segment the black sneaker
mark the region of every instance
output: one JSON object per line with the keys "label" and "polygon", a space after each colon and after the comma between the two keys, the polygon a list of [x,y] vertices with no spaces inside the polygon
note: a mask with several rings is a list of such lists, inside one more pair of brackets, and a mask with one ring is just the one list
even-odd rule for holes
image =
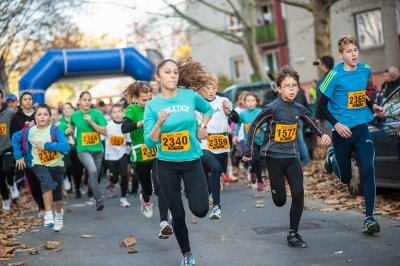
{"label": "black sneaker", "polygon": [[96,210],[99,211],[103,210],[104,209],[104,205],[102,200],[96,200]]}
{"label": "black sneaker", "polygon": [[300,248],[304,248],[308,246],[307,244],[297,232],[290,232],[287,237],[287,240],[288,246],[293,247]]}
{"label": "black sneaker", "polygon": [[82,198],[82,196],[80,190],[78,189],[75,194],[75,198],[78,199]]}
{"label": "black sneaker", "polygon": [[324,161],[324,167],[328,174],[329,172],[329,174],[333,173],[334,169],[333,168],[332,161],[331,163],[330,157],[333,156],[334,152],[334,151],[333,147],[330,147],[327,151],[327,155]]}
{"label": "black sneaker", "polygon": [[367,234],[372,235],[375,233],[379,233],[380,231],[380,226],[378,222],[372,217],[367,217],[364,222],[364,224],[363,233]]}

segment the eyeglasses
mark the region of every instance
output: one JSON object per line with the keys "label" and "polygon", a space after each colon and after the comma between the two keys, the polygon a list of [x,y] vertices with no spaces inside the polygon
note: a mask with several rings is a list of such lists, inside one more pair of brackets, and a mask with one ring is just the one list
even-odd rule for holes
{"label": "eyeglasses", "polygon": [[299,87],[297,83],[293,83],[295,84],[286,84],[281,86],[282,88],[289,89],[291,88],[296,89]]}

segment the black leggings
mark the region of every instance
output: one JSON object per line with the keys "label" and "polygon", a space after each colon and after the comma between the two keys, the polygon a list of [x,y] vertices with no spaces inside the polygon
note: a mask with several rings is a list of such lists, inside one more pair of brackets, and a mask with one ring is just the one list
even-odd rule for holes
{"label": "black leggings", "polygon": [[256,144],[254,144],[254,148],[251,162],[250,163],[252,168],[251,171],[255,173],[257,178],[257,182],[263,182],[262,175],[262,165],[260,155],[261,146]]}
{"label": "black leggings", "polygon": [[39,180],[36,176],[32,169],[28,167],[24,169],[24,173],[25,181],[26,185],[32,196],[34,200],[38,206],[39,210],[44,210],[45,208],[42,195],[41,184]]}
{"label": "black leggings", "polygon": [[136,162],[135,169],[139,181],[142,188],[141,193],[145,202],[149,202],[151,194],[154,186],[154,193],[158,198],[158,202],[160,217],[160,222],[168,220],[168,207],[164,196],[161,192],[159,181],[156,174],[156,160],[145,162]]}
{"label": "black leggings", "polygon": [[290,230],[298,231],[298,229],[304,205],[303,172],[298,158],[287,158],[279,159],[268,157],[266,157],[266,164],[269,175],[272,197],[276,206],[280,207],[285,205],[287,195],[285,185],[285,176],[291,190],[292,202],[290,212]]}
{"label": "black leggings", "polygon": [[14,182],[13,178],[14,174],[13,172],[14,168],[14,160],[13,156],[11,152],[5,152],[4,154],[0,155],[0,189],[1,196],[3,200],[8,200],[9,198],[9,194],[7,186],[7,184],[12,187]]}
{"label": "black leggings", "polygon": [[110,174],[110,178],[111,182],[115,183],[118,181],[118,177],[120,174],[121,180],[120,178],[121,197],[126,197],[127,190],[128,186],[128,172],[127,174],[128,166],[127,168],[128,163],[128,159],[129,159],[127,154],[124,154],[119,160],[115,161],[107,161]]}
{"label": "black leggings", "polygon": [[200,159],[192,161],[178,162],[173,162],[158,160],[157,158],[157,175],[159,179],[161,190],[166,200],[173,219],[173,229],[182,253],[191,252],[189,240],[188,231],[185,221],[185,211],[182,199],[181,190],[181,180],[183,180],[190,209],[193,214],[198,217],[203,217],[207,215],[208,209],[208,193],[206,180]]}

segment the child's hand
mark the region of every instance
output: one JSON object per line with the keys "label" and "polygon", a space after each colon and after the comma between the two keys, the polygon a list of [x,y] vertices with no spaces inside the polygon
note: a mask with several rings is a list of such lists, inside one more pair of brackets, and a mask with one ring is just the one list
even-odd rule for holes
{"label": "child's hand", "polygon": [[330,145],[331,141],[331,138],[326,134],[324,134],[321,138],[321,142],[322,144],[327,146]]}
{"label": "child's hand", "polygon": [[138,121],[137,124],[137,128],[139,128],[143,125],[144,121],[142,120],[140,121]]}
{"label": "child's hand", "polygon": [[238,137],[237,136],[233,136],[232,141],[234,145],[237,145],[238,143]]}
{"label": "child's hand", "polygon": [[92,120],[91,116],[87,114],[86,113],[83,117],[84,121],[85,119],[90,125],[92,121]]}
{"label": "child's hand", "polygon": [[16,160],[16,164],[15,165],[17,169],[22,170],[26,168],[26,164],[25,163],[24,158],[20,158],[22,159]]}
{"label": "child's hand", "polygon": [[251,161],[252,157],[249,157],[243,156],[242,159],[244,162]]}
{"label": "child's hand", "polygon": [[339,122],[335,124],[334,127],[338,133],[342,138],[350,138],[352,134],[351,130],[346,126],[342,124]]}
{"label": "child's hand", "polygon": [[228,115],[231,113],[230,109],[230,105],[228,101],[224,100],[222,104],[222,107],[225,114]]}
{"label": "child's hand", "polygon": [[372,108],[375,113],[378,117],[383,117],[385,114],[384,108],[380,106],[376,105],[378,104],[373,104]]}
{"label": "child's hand", "polygon": [[161,127],[164,123],[167,118],[170,114],[170,112],[166,110],[162,110],[158,113],[158,117],[157,124],[159,125],[160,129]]}
{"label": "child's hand", "polygon": [[36,145],[36,149],[44,150],[44,143],[42,142],[38,142]]}

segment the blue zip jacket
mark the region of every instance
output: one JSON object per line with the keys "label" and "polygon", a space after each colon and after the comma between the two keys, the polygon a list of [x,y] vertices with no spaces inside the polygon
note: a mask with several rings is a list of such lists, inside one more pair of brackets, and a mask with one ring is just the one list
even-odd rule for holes
{"label": "blue zip jacket", "polygon": [[[24,157],[25,161],[26,167],[31,168],[32,164],[32,157],[31,150],[32,152],[32,147],[28,140],[29,133],[30,127],[21,130],[13,134],[12,139],[13,154],[16,161]],[[50,150],[57,151],[63,153],[68,153],[70,150],[70,146],[63,132],[56,126],[52,124],[50,132],[51,132],[51,136],[52,142],[47,142],[43,145],[45,150]]]}

